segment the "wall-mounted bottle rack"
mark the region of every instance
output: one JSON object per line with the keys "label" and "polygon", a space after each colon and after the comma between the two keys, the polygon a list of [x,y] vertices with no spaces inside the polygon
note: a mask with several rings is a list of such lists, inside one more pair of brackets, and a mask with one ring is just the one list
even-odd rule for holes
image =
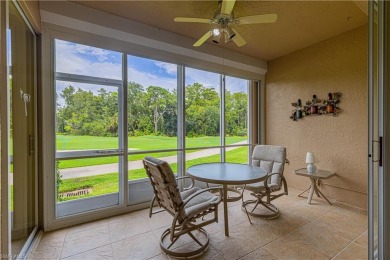
{"label": "wall-mounted bottle rack", "polygon": [[337,117],[341,110],[339,107],[340,99],[343,93],[337,92],[332,93],[328,93],[328,98],[323,100],[318,98],[314,94],[311,101],[306,101],[306,105],[302,106],[301,99],[296,102],[290,103],[294,108],[290,117],[294,122],[306,116],[313,115],[329,115]]}

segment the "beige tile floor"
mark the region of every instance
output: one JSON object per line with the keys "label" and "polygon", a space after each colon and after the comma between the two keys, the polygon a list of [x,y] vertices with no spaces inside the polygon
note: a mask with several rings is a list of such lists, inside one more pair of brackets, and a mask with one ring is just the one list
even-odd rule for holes
{"label": "beige tile floor", "polygon": [[[309,206],[304,198],[297,197],[300,191],[289,187],[289,195],[274,201],[281,211],[281,216],[274,220],[262,220],[251,216],[253,224],[250,224],[245,214],[240,208],[240,202],[229,203],[229,218],[230,236],[225,238],[223,224],[223,210],[221,204],[219,216],[219,222],[205,227],[210,235],[210,246],[207,252],[198,259],[336,259],[367,259],[367,236],[367,212],[338,203],[331,206],[321,199],[315,198]],[[164,212],[154,216],[149,220],[147,209],[126,214],[44,234],[39,244],[30,255],[28,259],[170,259],[159,249],[159,238],[164,229],[171,223],[172,217]],[[186,247],[191,245],[184,242],[176,246]]]}

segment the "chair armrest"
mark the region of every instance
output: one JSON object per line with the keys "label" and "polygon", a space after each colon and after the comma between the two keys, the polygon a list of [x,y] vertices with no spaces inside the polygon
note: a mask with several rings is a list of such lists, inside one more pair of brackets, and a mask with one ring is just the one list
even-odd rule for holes
{"label": "chair armrest", "polygon": [[214,188],[208,188],[200,190],[191,195],[185,200],[183,204],[180,208],[179,210],[183,209],[187,203],[197,196],[205,192],[209,192],[213,190],[218,190],[219,192],[219,196],[218,200],[214,203],[212,204],[219,204],[222,199],[222,189],[217,187],[212,187]]}
{"label": "chair armrest", "polygon": [[286,192],[287,190],[287,183],[284,176],[280,173],[272,173],[266,176],[268,177],[264,180],[264,186],[268,191],[269,189],[268,184],[268,180],[271,176],[276,175],[280,175],[281,179],[281,182],[283,182],[283,187]]}
{"label": "chair armrest", "polygon": [[175,178],[176,180],[176,181],[184,179],[188,179],[187,178],[191,180],[191,185],[188,187],[183,188],[183,190],[187,190],[193,188],[194,186],[194,181],[191,177],[187,176],[183,176]]}

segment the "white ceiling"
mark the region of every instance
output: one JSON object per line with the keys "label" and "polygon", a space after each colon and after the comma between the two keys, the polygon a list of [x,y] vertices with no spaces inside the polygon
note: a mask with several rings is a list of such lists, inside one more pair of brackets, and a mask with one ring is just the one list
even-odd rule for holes
{"label": "white ceiling", "polygon": [[[233,10],[235,17],[274,13],[278,15],[277,23],[267,24],[242,25],[234,27],[248,43],[242,47],[237,47],[233,42],[225,44],[221,43],[224,47],[243,54],[268,61],[274,59],[353,29],[364,25],[369,21],[365,11],[367,1],[241,1],[237,0]],[[215,10],[217,9],[218,1],[158,1],[71,1],[115,15],[192,38],[194,42],[212,28],[212,25],[191,23],[176,23],[172,20],[177,16],[189,17],[212,18]],[[209,39],[209,44],[215,44]]]}

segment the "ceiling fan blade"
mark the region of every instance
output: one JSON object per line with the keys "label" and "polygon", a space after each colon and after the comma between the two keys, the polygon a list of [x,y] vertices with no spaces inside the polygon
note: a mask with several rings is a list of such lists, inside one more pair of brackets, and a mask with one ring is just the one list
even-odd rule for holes
{"label": "ceiling fan blade", "polygon": [[181,17],[178,17],[174,18],[174,21],[177,22],[186,22],[203,23],[209,23],[207,24],[213,23],[213,20],[209,19],[201,18],[193,18]]}
{"label": "ceiling fan blade", "polygon": [[194,47],[198,47],[204,43],[210,36],[211,38],[212,32],[213,31],[209,31],[201,37],[198,41],[193,44]]}
{"label": "ceiling fan blade", "polygon": [[266,14],[262,15],[256,15],[243,17],[239,17],[234,20],[236,24],[246,24],[265,23],[272,23],[276,22],[277,18],[277,14]]}
{"label": "ceiling fan blade", "polygon": [[238,47],[240,47],[246,44],[246,42],[238,32],[233,28],[230,28],[234,31],[235,35],[232,39]]}
{"label": "ceiling fan blade", "polygon": [[223,0],[222,3],[221,10],[221,14],[230,15],[233,9],[235,2],[235,0]]}

